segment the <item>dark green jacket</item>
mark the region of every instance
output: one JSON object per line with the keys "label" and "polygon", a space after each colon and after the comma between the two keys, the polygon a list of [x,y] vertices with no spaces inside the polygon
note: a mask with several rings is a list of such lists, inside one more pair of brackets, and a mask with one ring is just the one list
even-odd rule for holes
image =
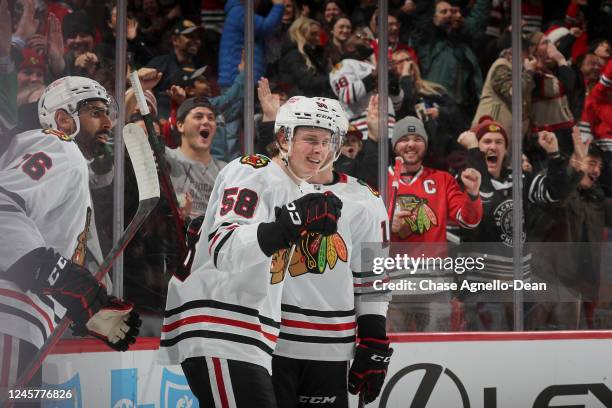
{"label": "dark green jacket", "polygon": [[482,89],[483,81],[478,59],[470,46],[477,44],[477,40],[483,37],[489,17],[490,0],[477,0],[469,15],[465,18],[462,29],[450,34],[432,24],[432,16],[428,15],[419,21],[415,34],[416,47],[424,79],[443,85],[459,105],[476,107]]}

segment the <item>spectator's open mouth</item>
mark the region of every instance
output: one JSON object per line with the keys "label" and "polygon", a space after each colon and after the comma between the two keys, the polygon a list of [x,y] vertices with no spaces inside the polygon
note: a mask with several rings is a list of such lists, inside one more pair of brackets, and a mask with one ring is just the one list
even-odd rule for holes
{"label": "spectator's open mouth", "polygon": [[200,136],[205,139],[207,139],[208,138],[210,134],[209,130],[205,129],[200,131]]}
{"label": "spectator's open mouth", "polygon": [[498,160],[498,156],[496,154],[492,153],[490,154],[488,154],[486,158],[487,163],[492,164],[497,164]]}

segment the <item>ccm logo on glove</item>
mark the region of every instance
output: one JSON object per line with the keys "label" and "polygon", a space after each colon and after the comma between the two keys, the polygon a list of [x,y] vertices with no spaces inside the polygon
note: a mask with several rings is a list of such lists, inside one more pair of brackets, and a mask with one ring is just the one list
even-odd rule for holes
{"label": "ccm logo on glove", "polygon": [[294,202],[292,202],[288,204],[287,203],[286,207],[289,213],[292,222],[296,225],[301,226],[302,222],[298,211]]}
{"label": "ccm logo on glove", "polygon": [[47,282],[48,280],[49,285],[53,286],[56,282],[60,275],[60,271],[64,269],[66,266],[68,261],[66,258],[60,257],[59,258],[56,264],[56,265],[49,276]]}
{"label": "ccm logo on glove", "polygon": [[376,362],[390,363],[391,358],[392,357],[388,356],[372,355],[370,359]]}

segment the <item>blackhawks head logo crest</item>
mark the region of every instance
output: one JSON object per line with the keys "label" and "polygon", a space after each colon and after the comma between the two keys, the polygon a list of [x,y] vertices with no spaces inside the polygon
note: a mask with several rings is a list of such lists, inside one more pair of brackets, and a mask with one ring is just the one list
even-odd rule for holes
{"label": "blackhawks head logo crest", "polygon": [[251,155],[249,156],[243,156],[240,161],[240,163],[252,166],[252,167],[257,169],[260,168],[267,166],[270,161],[271,160],[267,157],[263,155]]}
{"label": "blackhawks head logo crest", "polygon": [[437,226],[438,224],[437,216],[429,205],[427,200],[413,195],[404,195],[397,198],[399,208],[397,209],[409,212],[404,218],[404,223],[401,228],[399,234],[402,239],[407,237],[413,234],[417,234],[421,235],[430,230],[432,226]]}
{"label": "blackhawks head logo crest", "polygon": [[287,270],[293,278],[294,277],[307,273],[323,274],[327,268],[334,269],[338,261],[348,262],[348,251],[345,243],[341,236],[337,233],[327,237],[317,233],[308,233],[306,236],[302,237],[297,245],[290,262],[289,259],[290,249],[283,249],[273,254],[271,268],[271,283],[275,284],[280,282],[284,279],[284,275]]}

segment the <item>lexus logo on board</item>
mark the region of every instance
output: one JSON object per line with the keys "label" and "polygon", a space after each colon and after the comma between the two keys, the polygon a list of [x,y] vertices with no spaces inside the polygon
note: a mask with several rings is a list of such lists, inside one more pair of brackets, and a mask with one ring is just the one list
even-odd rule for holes
{"label": "lexus logo on board", "polygon": [[418,387],[411,401],[410,405],[407,405],[410,399],[405,400],[407,407],[414,408],[432,408],[428,403],[434,390],[442,375],[443,374],[450,379],[457,389],[460,396],[463,408],[470,408],[470,401],[465,387],[457,375],[450,370],[437,364],[429,363],[419,363],[404,368],[399,371],[391,378],[383,391],[380,400],[379,408],[394,408],[396,407],[387,406],[390,395],[397,383],[405,376],[416,371],[424,371],[424,374]]}
{"label": "lexus logo on board", "polygon": [[[465,386],[454,372],[437,364],[429,363],[419,363],[403,368],[390,378],[380,397],[379,408],[438,408],[440,391],[444,389],[444,396],[449,398],[449,391],[455,396],[453,407],[471,408],[470,400]],[[564,384],[558,384],[547,386],[535,396],[533,404],[525,405],[534,408],[582,408],[600,406],[595,401],[602,403],[604,407],[612,407],[612,391],[606,383],[598,383]],[[483,387],[482,408],[497,408],[497,387]],[[406,389],[406,381],[399,387],[395,388],[405,376],[418,371],[424,372],[417,389],[414,393]],[[562,401],[558,400],[554,401],[555,397],[574,397],[572,405],[559,405]],[[438,399],[432,399],[432,395],[437,386]],[[579,397],[583,404],[577,406],[575,397]],[[394,398],[390,404],[390,396],[395,391]],[[457,392],[452,392],[454,387]],[[399,400],[401,405],[396,405]]]}

